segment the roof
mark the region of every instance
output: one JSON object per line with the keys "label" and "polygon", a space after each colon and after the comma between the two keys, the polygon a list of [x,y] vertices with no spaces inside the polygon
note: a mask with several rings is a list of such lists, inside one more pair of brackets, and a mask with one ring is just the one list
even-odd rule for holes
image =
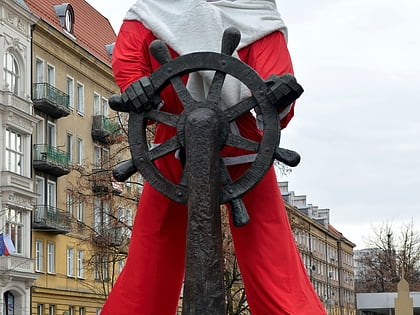
{"label": "roof", "polygon": [[[32,13],[76,42],[80,46],[99,59],[109,65],[112,63],[106,50],[105,46],[113,43],[116,39],[116,35],[108,19],[101,14],[94,8],[84,0],[66,0],[66,2],[62,2],[55,0],[24,0]],[[74,14],[74,26],[73,33],[74,37],[68,36],[68,34],[62,27],[55,11],[54,6],[68,4],[72,6]]]}
{"label": "roof", "polygon": [[27,10],[29,10],[29,9],[25,3],[24,0],[14,0],[15,3],[19,4],[19,5]]}

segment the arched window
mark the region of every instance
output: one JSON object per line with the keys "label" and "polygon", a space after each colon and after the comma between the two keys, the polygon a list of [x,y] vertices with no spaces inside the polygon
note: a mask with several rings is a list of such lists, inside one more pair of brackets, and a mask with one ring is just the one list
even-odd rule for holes
{"label": "arched window", "polygon": [[3,64],[4,68],[4,81],[8,86],[10,90],[11,91],[15,94],[18,94],[19,88],[19,77],[20,79],[19,66],[16,58],[12,53],[8,52],[7,51],[4,55],[4,60]]}
{"label": "arched window", "polygon": [[10,291],[6,291],[4,294],[4,308],[3,314],[6,315],[13,315],[15,314],[14,309],[14,296]]}

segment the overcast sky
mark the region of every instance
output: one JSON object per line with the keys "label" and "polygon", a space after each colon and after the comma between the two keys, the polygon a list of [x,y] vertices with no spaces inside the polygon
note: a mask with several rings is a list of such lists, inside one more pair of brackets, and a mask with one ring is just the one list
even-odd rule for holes
{"label": "overcast sky", "polygon": [[[298,151],[302,157],[302,162],[286,177],[280,179],[289,182],[289,190],[293,190],[295,194],[307,196],[307,202],[322,208],[330,208],[330,222],[360,249],[364,247],[364,239],[369,238],[371,227],[387,222],[396,227],[413,220],[420,231],[420,204],[418,200],[420,193],[420,91],[420,24],[418,20],[420,2],[416,0],[295,0],[291,1],[277,0],[278,8],[289,28],[289,48],[294,64],[296,77],[306,90],[297,103],[295,117],[282,134],[281,146]],[[135,0],[120,0],[116,7],[115,2],[99,0],[86,0],[110,20],[117,34],[124,14]]]}

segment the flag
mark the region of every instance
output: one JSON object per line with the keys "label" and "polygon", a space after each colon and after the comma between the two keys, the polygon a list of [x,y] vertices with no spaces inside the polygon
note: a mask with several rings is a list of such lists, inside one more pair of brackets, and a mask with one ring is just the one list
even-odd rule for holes
{"label": "flag", "polygon": [[4,249],[5,249],[3,238],[3,235],[1,232],[0,237],[0,255],[1,257],[4,253]]}
{"label": "flag", "polygon": [[16,251],[15,247],[11,239],[10,235],[6,234],[3,237],[4,245],[5,249],[5,253],[7,250],[8,254],[13,253],[17,252]]}
{"label": "flag", "polygon": [[0,236],[0,256],[3,256],[1,255],[7,256],[11,253],[15,253],[16,251],[16,250],[11,239],[10,235],[1,233]]}

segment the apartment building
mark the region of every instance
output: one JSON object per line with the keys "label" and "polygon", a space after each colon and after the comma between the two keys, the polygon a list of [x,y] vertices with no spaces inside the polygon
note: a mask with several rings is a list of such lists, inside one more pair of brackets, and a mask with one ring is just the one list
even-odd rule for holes
{"label": "apartment building", "polygon": [[[28,74],[32,79],[32,88],[28,93],[32,99],[36,124],[33,135],[33,179],[36,196],[33,213],[32,256],[34,260],[34,270],[38,278],[32,287],[32,314],[42,315],[46,314],[87,315],[99,314],[102,305],[123,265],[136,199],[128,197],[130,187],[114,181],[111,174],[113,163],[117,163],[128,152],[122,140],[118,114],[108,107],[108,97],[120,91],[114,82],[111,66],[112,45],[116,36],[108,20],[83,0],[72,0],[61,3],[54,0],[25,0],[26,5],[38,20],[32,28],[32,66]],[[117,153],[118,158],[112,157]]]}
{"label": "apartment building", "polygon": [[7,235],[14,245],[15,251],[6,256],[3,250],[0,256],[0,314],[8,315],[12,314],[21,315],[30,313],[30,288],[39,275],[34,273],[34,268],[31,258],[31,217],[36,196],[34,192],[34,184],[31,166],[31,138],[38,120],[34,115],[34,109],[30,98],[31,92],[31,25],[37,21],[22,0],[1,0],[0,5],[0,57],[1,63],[0,88],[0,231],[2,237]]}
{"label": "apartment building", "polygon": [[294,191],[289,191],[287,182],[280,182],[279,184],[289,217],[289,220],[293,231],[297,245],[311,281],[317,293],[325,307],[329,315],[352,315],[356,314],[356,308],[354,284],[354,268],[353,249],[356,245],[347,239],[330,224],[329,215],[329,209],[321,209],[318,207],[307,203],[305,195],[295,195]]}

